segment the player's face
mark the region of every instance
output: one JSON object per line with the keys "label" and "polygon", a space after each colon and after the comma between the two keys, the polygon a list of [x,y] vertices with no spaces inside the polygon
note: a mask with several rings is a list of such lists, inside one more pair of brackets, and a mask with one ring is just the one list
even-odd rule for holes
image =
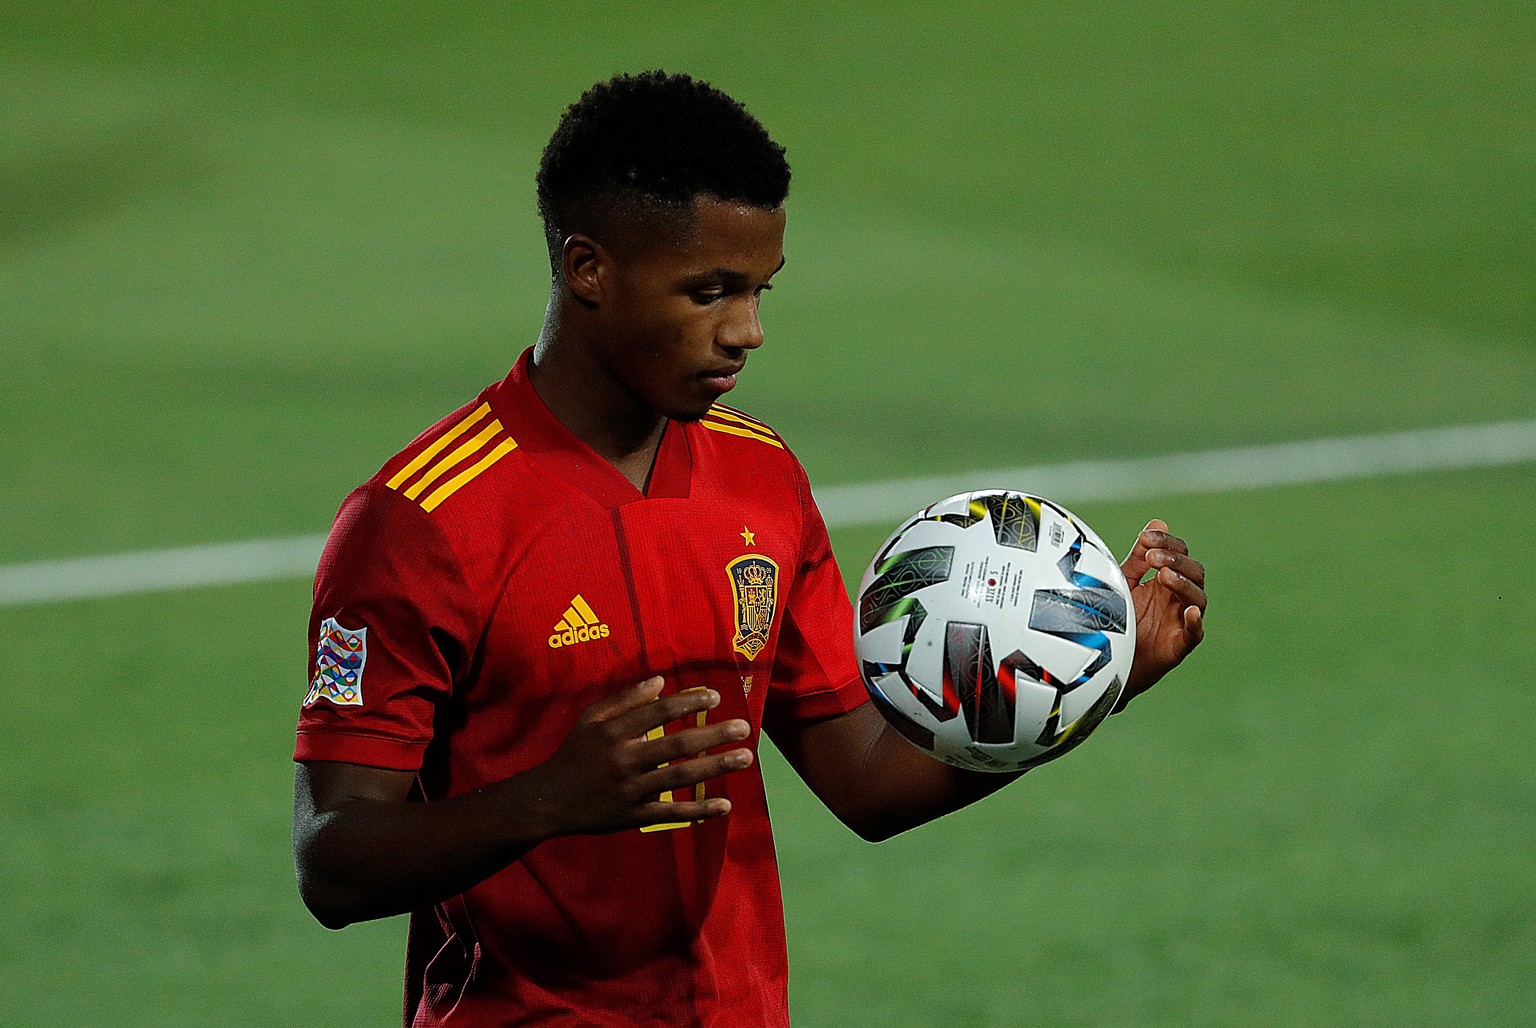
{"label": "player's face", "polygon": [[770,210],[702,196],[695,201],[696,230],[682,242],[653,245],[614,262],[603,292],[605,330],[602,359],[608,370],[646,409],[679,420],[695,420],[734,385],[749,353],[765,341],[759,314],[762,295],[783,263],[784,208]]}

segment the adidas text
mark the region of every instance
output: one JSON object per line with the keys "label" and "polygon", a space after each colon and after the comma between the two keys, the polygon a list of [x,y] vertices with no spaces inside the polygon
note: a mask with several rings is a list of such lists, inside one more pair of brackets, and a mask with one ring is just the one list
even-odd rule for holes
{"label": "adidas text", "polygon": [[548,645],[552,648],[559,648],[602,638],[607,638],[610,633],[608,624],[599,624],[594,626],[584,626],[555,633],[548,638]]}

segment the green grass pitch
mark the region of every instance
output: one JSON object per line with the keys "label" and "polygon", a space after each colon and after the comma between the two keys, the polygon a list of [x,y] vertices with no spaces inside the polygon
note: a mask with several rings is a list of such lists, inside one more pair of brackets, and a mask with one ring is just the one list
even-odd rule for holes
{"label": "green grass pitch", "polygon": [[[538,329],[548,282],[531,193],[533,165],[562,105],[612,71],[659,66],[709,77],[747,102],[789,149],[795,171],[785,269],[765,307],[769,339],[732,399],[784,431],[819,484],[1536,416],[1536,63],[1529,6],[1511,3],[1283,4],[818,4],[582,6],[334,4],[0,3],[0,563],[322,531],[345,492],[425,425],[501,374]],[[772,754],[766,756],[785,887],[797,1024],[1524,1024],[1536,1008],[1535,705],[1530,659],[1536,470],[1526,465],[1241,492],[1071,505],[1117,547],[1154,515],[1187,537],[1211,570],[1210,638],[1191,663],[1072,755],[972,809],[876,847],[839,828]],[[292,727],[303,689],[308,582],[288,582],[0,609],[9,730],[0,798],[0,1020],[17,1024],[386,1024],[398,1019],[402,921],[324,932],[297,902],[288,843]],[[855,578],[889,525],[833,533],[845,573]]]}

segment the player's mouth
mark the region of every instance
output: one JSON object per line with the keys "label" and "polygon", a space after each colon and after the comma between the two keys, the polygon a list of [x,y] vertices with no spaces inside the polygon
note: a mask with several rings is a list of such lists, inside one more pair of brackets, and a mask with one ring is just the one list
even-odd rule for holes
{"label": "player's mouth", "polygon": [[721,394],[729,391],[735,387],[738,375],[746,362],[738,362],[734,364],[702,373],[700,377],[709,388]]}

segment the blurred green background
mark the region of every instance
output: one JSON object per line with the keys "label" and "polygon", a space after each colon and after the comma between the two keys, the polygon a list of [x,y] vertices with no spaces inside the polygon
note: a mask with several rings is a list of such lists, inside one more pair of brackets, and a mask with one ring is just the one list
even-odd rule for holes
{"label": "blurred green background", "polygon": [[[1536,417],[1536,14],[1528,3],[560,5],[33,3],[0,0],[0,563],[323,531],[343,495],[418,431],[501,374],[538,330],[548,285],[531,176],[562,106],[611,72],[661,66],[706,77],[746,102],[788,148],[795,171],[785,269],[764,309],[770,338],[732,399],[786,434],[818,484]],[[1536,724],[1529,659],[1536,473],[1521,465],[1196,496],[1171,481],[1141,502],[1071,504],[1117,547],[1155,515],[1186,537],[1211,569],[1210,639],[1194,660],[1085,747],[981,805],[877,847],[839,828],[776,759],[767,759],[786,895],[797,1024],[1524,1024],[1536,1007],[1536,877],[1531,874]],[[292,581],[0,609],[5,696],[19,717],[4,748],[0,1019],[15,1024],[386,1024],[398,1020],[403,921],[324,932],[296,900],[288,841],[292,730],[303,691],[308,582]],[[889,525],[836,531],[843,569],[854,578]]]}

